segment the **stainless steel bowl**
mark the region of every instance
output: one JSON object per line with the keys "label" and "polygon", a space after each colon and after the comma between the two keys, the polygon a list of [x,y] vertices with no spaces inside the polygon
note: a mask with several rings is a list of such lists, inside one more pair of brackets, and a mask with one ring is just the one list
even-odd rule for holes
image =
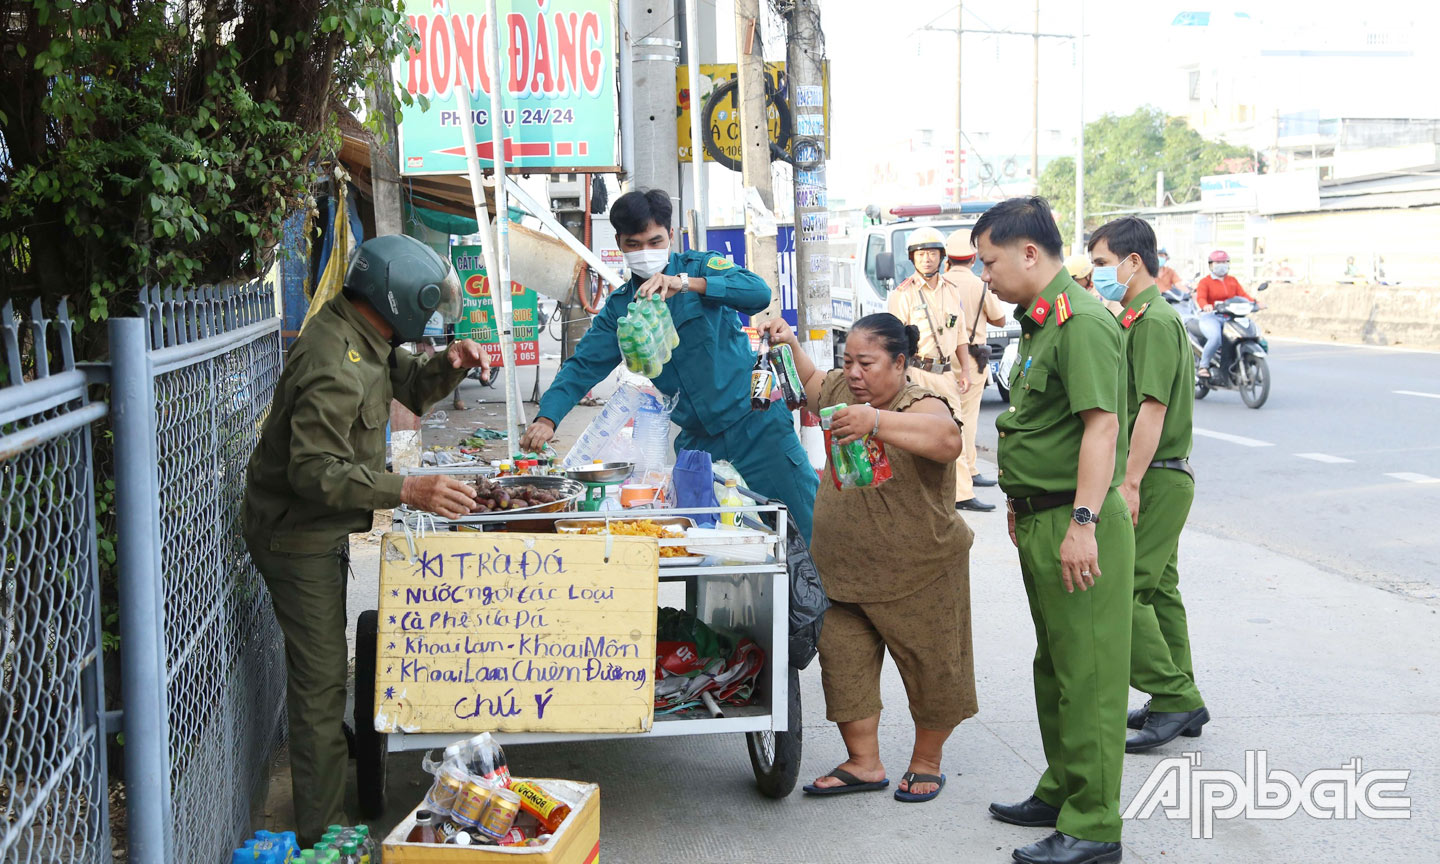
{"label": "stainless steel bowl", "polygon": [[581,482],[596,483],[616,483],[627,479],[634,471],[634,463],[626,462],[606,462],[596,465],[583,466],[566,470],[567,476]]}
{"label": "stainless steel bowl", "polygon": [[488,515],[505,515],[522,513],[557,512],[572,509],[574,504],[585,494],[585,486],[577,480],[558,476],[504,476],[490,479],[493,483],[507,489],[529,486],[558,495],[560,499],[549,504],[537,505],[500,511]]}

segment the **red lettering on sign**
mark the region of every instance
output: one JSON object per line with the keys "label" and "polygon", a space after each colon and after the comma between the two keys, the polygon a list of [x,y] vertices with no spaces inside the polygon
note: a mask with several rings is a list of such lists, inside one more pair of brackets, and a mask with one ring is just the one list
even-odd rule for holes
{"label": "red lettering on sign", "polygon": [[[408,68],[407,91],[412,94],[428,92],[429,88],[428,73],[426,66],[424,54],[410,47],[408,58]],[[411,15],[408,20],[411,27],[419,36],[419,44],[424,47],[429,21],[429,17],[419,17]]]}
{"label": "red lettering on sign", "polygon": [[531,93],[553,93],[555,89],[554,75],[551,69],[551,48],[548,41],[548,36],[544,15],[537,15],[535,23],[535,46],[533,66],[533,75],[530,85]]}
{"label": "red lettering on sign", "polygon": [[578,27],[579,14],[572,12],[567,15],[563,13],[554,15],[554,30],[556,42],[556,92],[563,94],[571,90],[580,93],[581,85],[578,72],[580,49]]}
{"label": "red lettering on sign", "polygon": [[483,70],[483,42],[479,41],[478,22],[474,14],[466,14],[463,19],[458,15],[452,16],[451,27],[454,37],[457,72],[457,85],[471,87],[471,92],[476,93],[474,86],[479,80],[477,76],[477,65]]}
{"label": "red lettering on sign", "polygon": [[599,48],[601,41],[601,26],[598,16],[593,12],[586,12],[581,25],[581,43],[591,50],[585,50],[582,65],[582,79],[587,92],[593,94],[598,92],[604,60],[604,56]]}
{"label": "red lettering on sign", "polygon": [[511,72],[508,86],[511,93],[523,93],[529,76],[531,48],[527,20],[522,14],[512,14],[508,17],[510,36],[509,63]]}
{"label": "red lettering on sign", "polygon": [[431,20],[429,38],[426,44],[428,49],[430,78],[435,91],[440,94],[448,94],[453,64],[453,51],[449,24],[442,15]]}

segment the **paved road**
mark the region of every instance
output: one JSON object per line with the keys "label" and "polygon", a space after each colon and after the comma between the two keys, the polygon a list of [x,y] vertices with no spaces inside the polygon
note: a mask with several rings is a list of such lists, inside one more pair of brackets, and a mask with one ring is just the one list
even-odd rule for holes
{"label": "paved road", "polygon": [[[1273,388],[1268,402],[1258,410],[1246,408],[1235,391],[1214,391],[1196,405],[1193,463],[1199,478],[1189,529],[1268,549],[1329,571],[1434,603],[1440,595],[1440,448],[1440,354],[1277,341],[1272,341]],[[981,444],[994,450],[994,418],[1003,405],[991,394],[982,408]]]}

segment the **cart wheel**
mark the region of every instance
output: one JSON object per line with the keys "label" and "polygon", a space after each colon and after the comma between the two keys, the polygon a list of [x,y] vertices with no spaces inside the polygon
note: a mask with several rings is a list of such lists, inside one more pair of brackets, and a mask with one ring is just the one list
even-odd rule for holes
{"label": "cart wheel", "polygon": [[354,727],[356,740],[356,769],[359,805],[362,815],[367,819],[378,819],[383,815],[386,804],[386,776],[387,736],[374,730],[375,704],[375,686],[378,628],[378,612],[373,609],[360,613],[357,624],[355,675]]}
{"label": "cart wheel", "polygon": [[801,700],[797,670],[790,668],[789,675],[788,731],[747,733],[747,748],[759,791],[768,798],[784,798],[794,790],[799,775],[803,736]]}

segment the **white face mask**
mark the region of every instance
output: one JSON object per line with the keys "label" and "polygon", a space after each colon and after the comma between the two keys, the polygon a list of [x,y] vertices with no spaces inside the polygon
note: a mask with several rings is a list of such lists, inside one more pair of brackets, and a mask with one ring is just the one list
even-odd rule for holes
{"label": "white face mask", "polygon": [[637,278],[646,279],[663,271],[669,262],[670,252],[668,248],[647,248],[641,250],[623,253],[623,257],[627,267]]}

